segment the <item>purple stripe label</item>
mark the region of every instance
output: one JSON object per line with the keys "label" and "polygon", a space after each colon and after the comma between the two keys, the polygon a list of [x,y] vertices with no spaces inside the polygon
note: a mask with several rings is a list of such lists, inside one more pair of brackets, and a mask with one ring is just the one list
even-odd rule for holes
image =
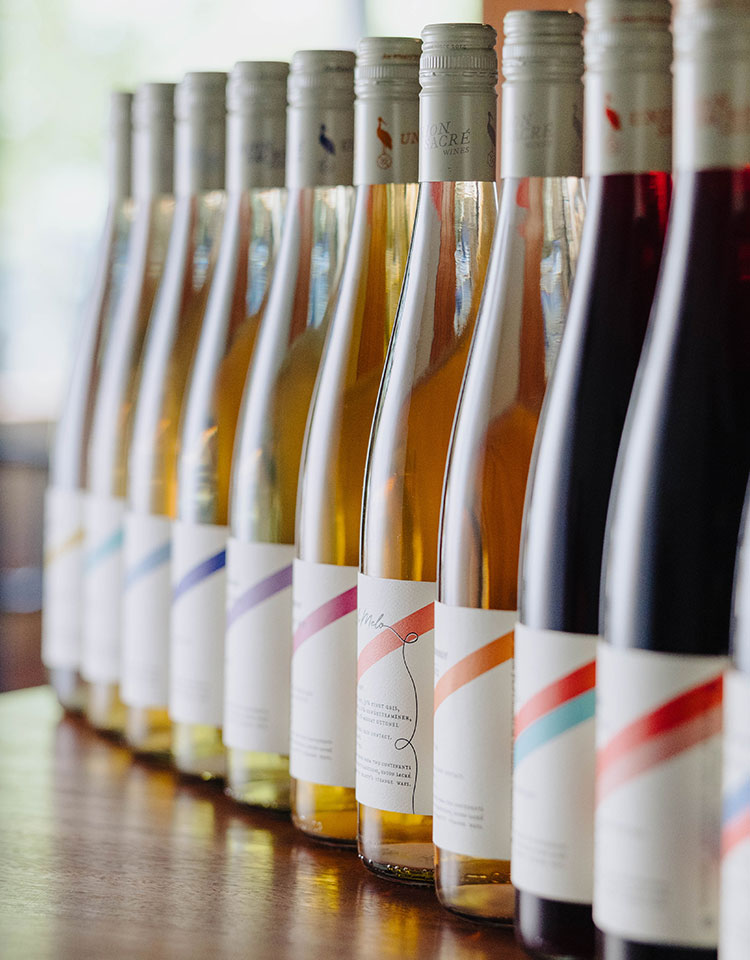
{"label": "purple stripe label", "polygon": [[351,612],[356,611],[357,607],[357,587],[355,586],[344,592],[334,597],[308,615],[299,625],[294,634],[293,647],[295,652],[303,642],[332,623]]}
{"label": "purple stripe label", "polygon": [[240,617],[253,608],[271,597],[292,585],[292,565],[290,564],[253,585],[240,595],[228,611],[226,623],[227,629]]}
{"label": "purple stripe label", "polygon": [[213,574],[226,566],[226,550],[223,550],[215,555],[208,558],[188,572],[173,588],[172,602],[175,602],[188,591]]}

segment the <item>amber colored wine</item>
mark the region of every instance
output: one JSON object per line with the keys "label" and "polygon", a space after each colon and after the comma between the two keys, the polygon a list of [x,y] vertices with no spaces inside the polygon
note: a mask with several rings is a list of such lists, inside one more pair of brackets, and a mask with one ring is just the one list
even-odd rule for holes
{"label": "amber colored wine", "polygon": [[278,809],[289,809],[289,677],[291,650],[291,569],[294,551],[297,484],[307,414],[341,272],[352,211],[353,87],[354,54],[346,51],[302,51],[293,57],[288,87],[287,168],[288,197],[277,260],[245,390],[236,436],[230,500],[230,538],[227,545],[227,599],[223,738],[227,749],[227,792],[241,802]]}
{"label": "amber colored wine", "polygon": [[123,524],[125,509],[127,455],[132,428],[132,417],[139,384],[142,353],[149,320],[165,262],[174,209],[173,172],[174,87],[170,84],[145,84],[136,91],[134,106],[133,179],[135,210],[129,245],[122,294],[113,320],[96,397],[88,456],[87,490],[84,507],[85,533],[82,673],[88,684],[86,712],[89,719],[97,728],[119,734],[124,729],[124,708],[119,698]]}
{"label": "amber colored wine", "polygon": [[102,236],[99,244],[94,284],[83,320],[67,391],[51,448],[49,481],[45,497],[45,557],[42,636],[42,656],[50,681],[61,704],[67,711],[80,712],[84,708],[85,687],[80,675],[84,529],[83,524],[83,490],[86,484],[88,443],[90,438],[95,398],[107,341],[120,296],[133,214],[131,194],[131,93],[113,92],[110,99],[110,125],[108,147],[109,201]]}
{"label": "amber colored wine", "polygon": [[497,63],[494,28],[477,24],[442,24],[425,27],[420,68],[420,185],[416,216],[403,286],[374,416],[365,476],[358,592],[358,659],[356,795],[359,806],[358,846],[361,858],[374,872],[408,881],[431,882],[433,875],[432,814],[432,739],[433,621],[436,592],[438,524],[445,460],[457,399],[486,272],[496,215],[494,172]]}
{"label": "amber colored wine", "polygon": [[419,41],[405,38],[366,38],[359,44],[355,74],[355,209],[345,265],[311,406],[300,471],[296,527],[297,548],[293,578],[293,646],[291,670],[290,770],[292,777],[292,818],[299,828],[317,839],[341,843],[356,842],[357,812],[355,793],[356,649],[356,597],[363,476],[371,423],[406,262],[416,201],[418,168],[418,93]]}
{"label": "amber colored wine", "polygon": [[[516,620],[519,541],[527,473],[547,380],[554,367],[578,255],[584,212],[581,135],[583,52],[581,44],[582,18],[569,12],[510,12],[505,19],[501,204],[483,296],[457,412],[446,471],[439,546],[438,602],[435,615],[434,830],[437,893],[443,905],[463,915],[499,922],[512,922],[515,899],[510,877],[514,625]],[[548,131],[543,147],[523,136],[524,122]]]}

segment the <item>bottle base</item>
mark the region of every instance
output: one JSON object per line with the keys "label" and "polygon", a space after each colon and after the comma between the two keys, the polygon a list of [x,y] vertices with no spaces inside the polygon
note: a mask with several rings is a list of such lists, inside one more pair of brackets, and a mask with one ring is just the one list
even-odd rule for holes
{"label": "bottle base", "polygon": [[227,751],[227,768],[225,793],[237,802],[245,805],[278,812],[287,813],[291,810],[291,787],[288,769],[289,758],[282,755],[241,750],[230,747]]}
{"label": "bottle base", "polygon": [[595,930],[592,917],[592,907],[588,904],[578,904],[547,899],[516,889],[516,916],[515,929],[517,942],[530,954],[542,960],[593,960],[595,953]]}
{"label": "bottle base", "polygon": [[172,762],[171,742],[172,738],[171,724],[165,708],[148,708],[127,706],[126,711],[125,740],[127,745],[137,757],[156,763],[168,764]]}
{"label": "bottle base", "polygon": [[717,960],[717,949],[696,948],[643,943],[624,939],[597,931],[597,960]]}
{"label": "bottle base", "polygon": [[414,885],[434,886],[434,867],[423,867],[407,865],[396,861],[407,859],[418,860],[421,849],[424,845],[419,843],[412,844],[400,843],[391,847],[392,859],[389,855],[389,848],[385,846],[381,848],[380,854],[382,859],[376,860],[369,858],[360,851],[359,855],[360,859],[367,869],[378,876],[389,880]]}
{"label": "bottle base", "polygon": [[85,711],[87,689],[85,682],[76,668],[49,668],[47,672],[48,680],[54,691],[61,706],[66,713],[73,715],[82,715]]}
{"label": "bottle base", "polygon": [[435,883],[437,896],[443,907],[465,918],[481,922],[506,926],[513,923],[515,912],[515,891],[510,881],[510,861],[481,859],[444,850],[435,846]]}
{"label": "bottle base", "polygon": [[119,685],[109,683],[94,683],[88,682],[85,712],[86,718],[92,727],[100,734],[118,740],[122,740],[125,732],[126,709],[119,696]]}
{"label": "bottle base", "polygon": [[294,825],[297,829],[311,840],[331,847],[352,848],[356,846],[356,827],[353,836],[348,831],[342,831],[343,836],[338,834],[335,828],[311,816],[301,816],[293,812],[291,818]]}
{"label": "bottle base", "polygon": [[172,723],[171,755],[175,767],[181,775],[203,781],[223,781],[226,774],[226,760],[220,729],[205,725],[178,723]]}
{"label": "bottle base", "polygon": [[354,788],[349,787],[333,786],[292,778],[291,783],[291,801],[292,821],[296,828],[314,841],[331,846],[350,847],[356,844],[357,834],[357,806]]}

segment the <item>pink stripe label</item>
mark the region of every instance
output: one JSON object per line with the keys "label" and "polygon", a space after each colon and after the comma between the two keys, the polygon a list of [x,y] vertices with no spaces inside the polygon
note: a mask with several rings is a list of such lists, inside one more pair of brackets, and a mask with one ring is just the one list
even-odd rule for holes
{"label": "pink stripe label", "polygon": [[334,622],[357,609],[357,587],[355,586],[328,601],[315,610],[302,621],[294,632],[293,649],[295,653],[302,643]]}

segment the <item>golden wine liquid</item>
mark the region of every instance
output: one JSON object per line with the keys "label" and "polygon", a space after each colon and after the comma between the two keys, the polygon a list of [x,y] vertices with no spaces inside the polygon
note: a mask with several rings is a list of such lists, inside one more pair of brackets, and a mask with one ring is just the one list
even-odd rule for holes
{"label": "golden wine liquid", "polygon": [[[168,254],[158,298],[155,304],[145,349],[139,395],[135,412],[129,458],[128,496],[130,508],[141,513],[175,518],[176,513],[178,432],[184,395],[202,325],[208,293],[213,275],[224,212],[224,192],[212,191],[178,198]],[[165,704],[152,708],[126,708],[126,739],[136,752],[167,758],[170,750],[170,725]]]}
{"label": "golden wine liquid", "polygon": [[[180,435],[179,478],[177,513],[180,519],[200,523],[227,525],[231,467],[235,434],[242,395],[259,325],[266,305],[284,202],[284,191],[277,189],[247,191],[231,195],[217,261],[216,277],[195,362]],[[220,729],[198,724],[175,723],[172,749],[179,769],[208,778],[225,773],[225,752]]]}
{"label": "golden wine liquid", "polygon": [[[259,334],[243,402],[243,410],[236,439],[230,515],[232,535],[242,541],[270,544],[294,544],[298,476],[307,415],[340,276],[351,217],[354,188],[341,186],[297,189],[290,192],[268,305]],[[289,755],[228,748],[227,793],[239,801],[267,808],[288,810],[290,805]],[[289,643],[291,638],[283,637],[278,642]]]}
{"label": "golden wine liquid", "polygon": [[[513,611],[517,609],[518,558],[526,483],[536,430],[548,378],[556,358],[577,258],[585,208],[581,182],[575,178],[537,178],[504,181],[501,207],[484,297],[451,446],[441,527],[439,600],[454,606]],[[510,882],[510,861],[466,856],[435,847],[436,890],[442,904],[459,914],[499,922],[513,921],[515,894]],[[467,784],[465,802],[471,803],[471,784]]]}
{"label": "golden wine liquid", "polygon": [[[298,556],[303,560],[353,567],[358,565],[362,494],[367,447],[385,356],[396,312],[411,235],[418,188],[417,184],[359,186],[345,269],[313,403],[304,452],[297,523]],[[354,788],[323,784],[292,778],[292,817],[296,827],[318,839],[341,843],[356,843],[357,808]],[[356,629],[351,638],[352,649],[356,651]],[[342,722],[354,722],[354,718],[342,718]]]}
{"label": "golden wine liquid", "polygon": [[[133,413],[139,385],[143,347],[149,320],[165,263],[175,204],[172,195],[164,195],[144,202],[136,212],[130,240],[122,294],[114,320],[102,371],[88,453],[88,490],[97,495],[125,498],[127,490],[127,461],[132,429]],[[87,684],[86,715],[92,725],[103,732],[121,735],[125,727],[125,708],[120,699],[118,684]]]}
{"label": "golden wine liquid", "polygon": [[[361,572],[372,577],[433,582],[437,579],[438,527],[445,460],[460,386],[486,274],[496,216],[496,190],[494,182],[421,183],[415,224],[402,294],[373,427],[364,492],[361,561]],[[377,809],[360,803],[358,843],[361,859],[372,871],[406,881],[431,882],[433,877],[432,817]]]}

